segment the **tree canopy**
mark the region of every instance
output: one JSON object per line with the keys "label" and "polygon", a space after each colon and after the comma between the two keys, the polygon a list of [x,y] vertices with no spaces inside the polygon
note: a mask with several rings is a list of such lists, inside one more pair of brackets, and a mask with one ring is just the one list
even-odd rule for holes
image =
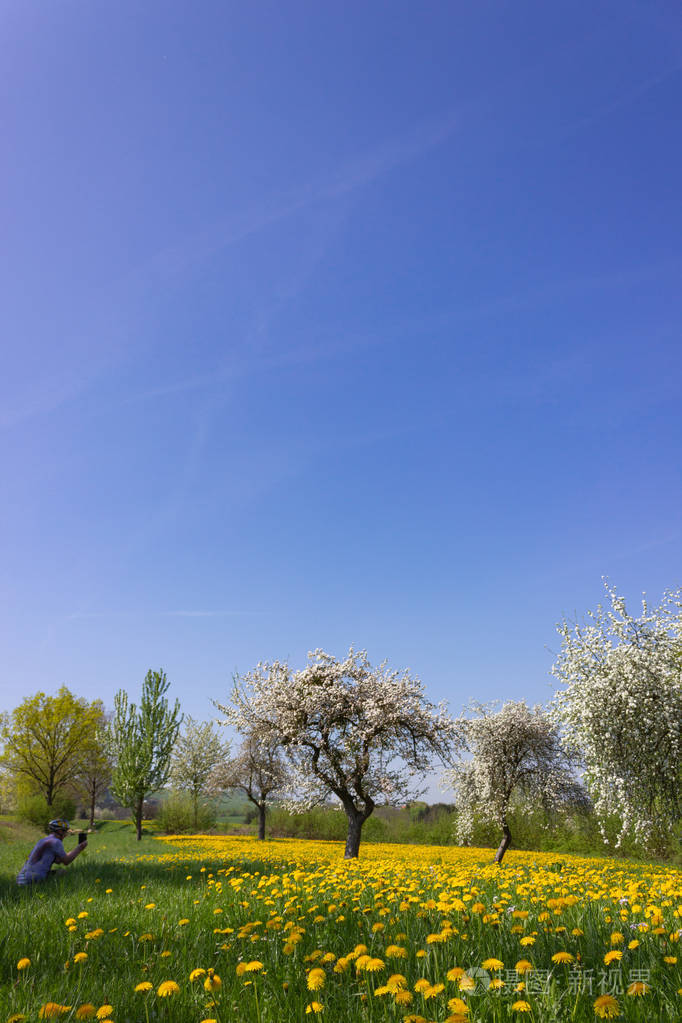
{"label": "tree canopy", "polygon": [[644,597],[640,616],[632,615],[615,589],[605,583],[608,604],[588,613],[584,622],[563,620],[557,627],[563,644],[552,671],[563,687],[556,695],[552,714],[563,731],[565,748],[580,756],[584,766],[584,777],[603,827],[609,815],[617,815],[621,823],[617,845],[630,830],[650,850],[663,845],[672,823],[682,815],[682,592],[667,592],[659,606],[651,608]]}
{"label": "tree canopy", "polygon": [[41,692],[25,698],[18,707],[6,715],[0,728],[0,739],[3,744],[2,760],[15,780],[22,780],[34,791],[43,795],[49,808],[57,797],[67,792],[93,747],[104,719],[104,707],[98,699],[90,703],[83,698],[77,697],[63,685],[54,697]]}
{"label": "tree canopy", "polygon": [[416,796],[415,778],[428,771],[435,757],[446,762],[454,735],[453,724],[442,705],[437,707],[427,701],[423,685],[407,671],[389,670],[385,662],[376,667],[370,664],[365,651],[355,652],[352,648],[342,661],[320,649],[308,655],[308,663],[301,671],[292,671],[285,662],[260,663],[253,671],[234,678],[230,705],[217,705],[226,716],[225,721],[261,742],[280,741],[292,771],[292,785],[302,806],[337,797],[349,819],[345,857],[358,856],[362,825],[379,803],[403,803]]}
{"label": "tree canopy", "polygon": [[126,692],[120,689],[115,696],[113,718],[110,728],[110,740],[115,762],[111,788],[114,795],[122,805],[132,809],[135,820],[138,840],[141,840],[143,804],[146,797],[164,786],[169,779],[171,755],[182,722],[179,701],[171,709],[165,695],[169,688],[165,673],[150,670],[145,677],[139,706],[130,702]]}

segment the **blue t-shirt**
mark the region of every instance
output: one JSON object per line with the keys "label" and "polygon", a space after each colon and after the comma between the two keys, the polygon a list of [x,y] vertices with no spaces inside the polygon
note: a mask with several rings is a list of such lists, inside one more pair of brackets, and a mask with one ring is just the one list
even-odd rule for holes
{"label": "blue t-shirt", "polygon": [[20,886],[44,880],[49,873],[55,860],[62,861],[66,854],[61,840],[56,835],[52,834],[42,839],[36,844],[17,877],[17,882]]}

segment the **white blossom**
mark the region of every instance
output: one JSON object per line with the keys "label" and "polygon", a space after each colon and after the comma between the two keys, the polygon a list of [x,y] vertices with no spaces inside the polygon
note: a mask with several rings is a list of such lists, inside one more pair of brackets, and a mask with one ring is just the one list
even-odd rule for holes
{"label": "white blossom", "polygon": [[430,769],[434,756],[447,761],[454,736],[453,724],[443,705],[435,706],[426,699],[423,684],[406,671],[389,670],[385,662],[373,668],[365,651],[356,653],[352,648],[342,661],[319,649],[309,654],[307,666],[294,672],[284,662],[260,663],[254,671],[235,677],[229,706],[216,705],[226,716],[224,721],[246,735],[280,743],[287,757],[299,808],[337,797],[350,821],[346,856],[357,856],[362,825],[379,803],[404,803],[419,791],[414,781]]}
{"label": "white blossom", "polygon": [[503,705],[474,703],[456,722],[461,741],[455,766],[446,776],[455,791],[458,810],[456,829],[458,840],[470,841],[475,818],[493,823],[502,828],[504,838],[495,859],[500,863],[511,840],[509,816],[511,806],[523,812],[530,812],[539,805],[550,811],[556,810],[568,800],[581,800],[581,791],[573,773],[572,758],[562,747],[558,729],[540,705],[530,709],[524,701],[507,701]]}
{"label": "white blossom", "polygon": [[565,687],[554,697],[553,718],[563,727],[565,747],[579,754],[584,764],[585,778],[606,838],[605,821],[614,814],[622,821],[617,845],[629,831],[652,850],[664,844],[666,832],[682,810],[680,795],[682,752],[682,603],[680,591],[665,593],[661,604],[652,610],[644,597],[640,617],[632,617],[616,590],[605,583],[610,606],[588,613],[586,623],[562,621],[557,627],[563,643],[552,672]]}

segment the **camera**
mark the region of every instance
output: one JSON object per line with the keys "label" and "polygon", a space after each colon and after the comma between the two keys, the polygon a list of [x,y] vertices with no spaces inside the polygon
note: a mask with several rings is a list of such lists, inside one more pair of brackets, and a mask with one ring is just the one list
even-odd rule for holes
{"label": "camera", "polygon": [[87,834],[84,832],[79,832],[78,837],[78,843],[81,844],[87,840]]}

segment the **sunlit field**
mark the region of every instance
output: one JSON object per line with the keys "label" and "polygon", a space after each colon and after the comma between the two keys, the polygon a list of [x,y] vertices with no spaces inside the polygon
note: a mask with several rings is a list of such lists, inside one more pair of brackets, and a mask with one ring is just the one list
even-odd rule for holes
{"label": "sunlit field", "polygon": [[494,1021],[502,1020],[571,1021],[606,1019],[673,1021],[682,1018],[682,873],[673,869],[608,860],[509,852],[502,869],[491,864],[491,850],[365,844],[359,861],[343,862],[339,844],[283,840],[261,843],[246,837],[147,839],[142,850],[121,854],[96,835],[87,853],[55,881],[26,891],[7,886],[3,901],[0,1022],[49,1018],[127,1021],[182,1021],[281,1020]]}

